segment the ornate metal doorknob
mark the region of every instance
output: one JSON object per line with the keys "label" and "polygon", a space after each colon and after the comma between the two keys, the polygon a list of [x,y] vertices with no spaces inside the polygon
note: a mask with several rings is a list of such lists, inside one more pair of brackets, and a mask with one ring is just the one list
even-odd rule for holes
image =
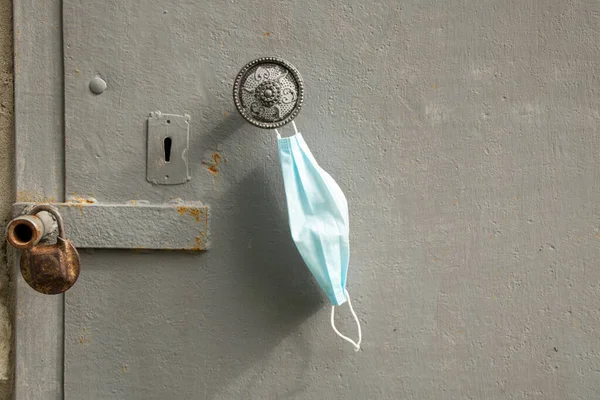
{"label": "ornate metal doorknob", "polygon": [[304,85],[298,70],[290,63],[282,59],[274,57],[265,57],[251,61],[243,67],[235,79],[233,93],[235,105],[242,116],[249,122],[258,127],[266,129],[272,129],[280,127],[292,121],[298,114],[302,106],[304,94]]}

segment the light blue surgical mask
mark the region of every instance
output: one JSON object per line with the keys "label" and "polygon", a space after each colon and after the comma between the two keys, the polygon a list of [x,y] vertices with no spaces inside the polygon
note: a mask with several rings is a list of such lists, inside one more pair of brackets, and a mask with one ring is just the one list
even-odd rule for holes
{"label": "light blue surgical mask", "polygon": [[[348,204],[343,192],[332,177],[319,166],[303,138],[297,130],[296,125],[292,122],[295,132],[293,136],[282,138],[277,130],[279,152],[285,189],[291,234],[300,254],[319,285],[326,294],[333,305],[331,313],[331,324],[333,329],[340,337],[354,345],[356,352],[360,349],[362,335],[359,321],[353,309],[348,292],[345,288],[349,261],[349,225]],[[358,328],[358,341],[356,342],[340,333],[334,325],[335,307],[343,304],[347,301]]]}

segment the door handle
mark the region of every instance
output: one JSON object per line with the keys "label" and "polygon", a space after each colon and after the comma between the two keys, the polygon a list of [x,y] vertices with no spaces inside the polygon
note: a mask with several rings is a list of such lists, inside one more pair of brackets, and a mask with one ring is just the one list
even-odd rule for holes
{"label": "door handle", "polygon": [[249,122],[258,127],[266,129],[274,129],[282,126],[292,121],[298,114],[302,106],[304,98],[304,84],[301,76],[297,69],[290,63],[280,58],[274,57],[266,57],[253,60],[244,66],[238,74],[234,82],[233,96],[236,107],[242,116]]}

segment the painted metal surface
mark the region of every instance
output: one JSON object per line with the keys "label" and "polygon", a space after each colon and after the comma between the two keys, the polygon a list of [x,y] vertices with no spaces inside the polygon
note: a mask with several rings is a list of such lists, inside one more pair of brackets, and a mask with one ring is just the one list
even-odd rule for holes
{"label": "painted metal surface", "polygon": [[[99,252],[82,257],[89,267],[66,297],[66,392],[74,398],[182,398],[413,399],[595,398],[600,389],[597,377],[600,320],[594,317],[598,302],[598,219],[600,142],[597,134],[600,84],[597,3],[548,1],[539,7],[529,2],[457,1],[292,1],[267,5],[263,2],[181,2],[172,6],[151,1],[65,1],[66,136],[67,150],[67,190],[122,201],[138,196],[159,201],[171,195],[212,205],[214,247],[200,256]],[[302,73],[307,90],[303,110],[295,120],[320,164],[334,176],[347,195],[351,214],[351,262],[348,282],[364,331],[363,351],[355,355],[329,329],[326,302],[306,272],[289,237],[274,134],[240,122],[231,100],[231,84],[242,64],[267,53],[290,60]],[[193,182],[159,189],[144,184],[143,123],[149,109],[191,114],[190,165]],[[107,76],[110,89],[93,98],[85,84],[97,72]],[[223,158],[216,176],[200,163],[199,154],[210,160],[215,151]]]}
{"label": "painted metal surface", "polygon": [[[69,233],[68,237],[77,248],[157,250],[187,250],[198,251],[208,249],[210,242],[209,219],[209,207],[199,202],[190,202],[186,203],[174,201],[169,204],[153,205],[140,201],[132,201],[125,204],[101,204],[89,199],[80,199],[80,201],[52,204],[61,214]],[[30,203],[17,203],[14,207],[14,215],[19,215],[34,204]]]}
{"label": "painted metal surface", "polygon": [[[60,1],[51,1],[35,4],[25,1],[13,1],[14,21],[15,125],[16,201],[38,201],[43,202],[62,201],[64,190],[64,162],[62,38],[62,15]],[[63,364],[64,322],[63,318],[64,300],[63,295],[49,297],[33,291],[22,278],[15,264],[16,294],[15,325],[15,399],[35,400],[40,399],[63,400]]]}
{"label": "painted metal surface", "polygon": [[[87,268],[66,296],[65,379],[66,398],[347,399],[449,398],[458,399],[595,399],[599,393],[598,281],[600,176],[598,131],[600,102],[598,20],[600,5],[595,2],[550,0],[540,4],[518,1],[425,1],[341,2],[293,1],[265,6],[265,2],[183,2],[171,6],[148,1],[89,1],[84,4],[64,1],[66,124],[67,156],[67,191],[121,203],[138,195],[159,204],[175,196],[212,205],[214,249],[196,255],[103,250],[81,256]],[[231,102],[231,83],[240,64],[263,54],[277,54],[293,62],[304,75],[308,97],[296,121],[319,162],[344,188],[350,204],[352,250],[349,283],[365,332],[362,352],[352,353],[329,330],[327,304],[305,270],[288,235],[274,135],[243,124]],[[145,180],[144,122],[148,111],[166,108],[191,115],[190,146],[191,183],[156,188]],[[51,370],[20,342],[21,365],[41,365],[40,375],[46,378]],[[47,332],[62,333],[39,323],[37,351],[54,349]],[[88,90],[89,80],[99,72],[107,78],[107,90],[97,97]],[[53,319],[21,306],[18,327],[29,331],[22,318]],[[52,58],[42,48],[35,61],[53,69]],[[31,102],[57,108],[32,88]],[[32,175],[31,188],[55,188]],[[26,388],[35,391],[45,387],[37,381]],[[35,123],[26,120],[32,130],[42,133]],[[46,107],[41,114],[53,121]]]}

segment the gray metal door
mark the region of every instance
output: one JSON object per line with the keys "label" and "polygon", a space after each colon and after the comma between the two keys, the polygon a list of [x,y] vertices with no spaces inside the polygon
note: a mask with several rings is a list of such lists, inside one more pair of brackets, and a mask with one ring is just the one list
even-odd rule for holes
{"label": "gray metal door", "polygon": [[[529,2],[465,1],[205,1],[64,0],[32,4],[19,0],[15,4],[18,181],[20,201],[61,201],[93,198],[104,204],[166,204],[175,199],[209,205],[210,249],[198,252],[97,249],[82,251],[82,273],[77,284],[62,297],[36,296],[19,280],[17,320],[17,398],[120,399],[552,399],[599,398],[600,349],[598,307],[598,234],[600,85],[599,6],[594,2],[548,1],[538,8]],[[236,72],[248,61],[261,56],[279,56],[292,62],[302,73],[306,87],[305,104],[296,122],[321,165],[335,177],[350,201],[351,257],[349,287],[364,330],[363,350],[356,353],[330,331],[328,302],[308,273],[290,238],[274,133],[246,124],[235,110],[231,94]],[[148,115],[152,112],[189,116],[189,180],[179,185],[155,185],[146,179]],[[337,314],[341,331],[355,332],[346,308]],[[89,82],[100,77],[107,88],[92,87]]]}

